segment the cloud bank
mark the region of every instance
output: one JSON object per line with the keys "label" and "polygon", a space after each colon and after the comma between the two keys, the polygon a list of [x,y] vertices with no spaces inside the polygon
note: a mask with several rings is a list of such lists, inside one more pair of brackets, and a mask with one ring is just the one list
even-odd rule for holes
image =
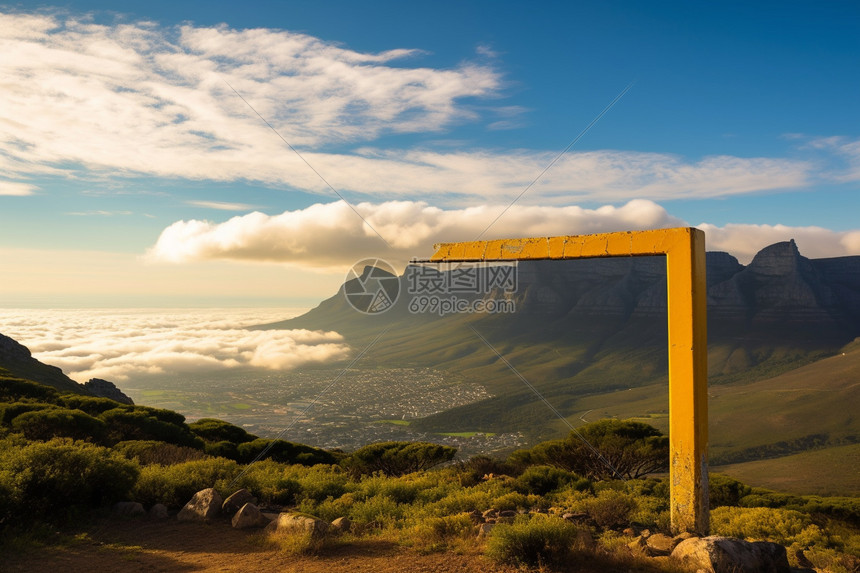
{"label": "cloud bank", "polygon": [[[433,243],[475,240],[504,208],[484,205],[457,209],[444,209],[413,201],[393,201],[378,204],[362,203],[355,207],[368,223],[363,222],[344,202],[321,204],[272,216],[258,212],[235,217],[221,223],[198,220],[180,221],[167,227],[146,255],[152,261],[179,263],[206,260],[235,260],[280,262],[309,267],[336,267],[349,265],[364,257],[378,257],[400,264],[414,257],[423,258],[432,254]],[[686,226],[686,222],[671,215],[659,204],[646,200],[633,200],[619,207],[608,205],[591,210],[575,206],[513,206],[493,226],[489,234],[492,238],[567,235]],[[708,250],[725,250],[747,263],[759,249],[775,242],[795,239],[805,256],[820,257],[860,254],[860,231],[839,232],[817,227],[802,227],[728,224],[722,227],[704,223],[698,226],[707,232]],[[372,229],[378,231],[384,241]]]}
{"label": "cloud bank", "polygon": [[[57,14],[0,14],[0,40],[3,44],[0,99],[0,168],[9,181],[0,183],[0,194],[28,195],[36,191],[30,179],[43,176],[120,178],[142,176],[219,181],[247,180],[329,195],[331,190],[250,110],[243,97],[338,190],[378,200],[435,197],[435,204],[465,205],[512,198],[538,175],[557,152],[542,150],[439,151],[431,149],[385,149],[373,144],[389,134],[440,132],[465,122],[478,123],[488,130],[520,125],[523,109],[508,105],[491,105],[505,94],[502,74],[484,58],[445,69],[418,66],[419,50],[401,48],[377,53],[359,52],[300,33],[271,29],[234,30],[228,27],[162,26],[149,22],[96,23],[89,18]],[[708,197],[802,187],[819,177],[816,162],[787,158],[712,156],[691,161],[671,154],[603,150],[567,153],[529,193],[524,202],[559,204],[586,201],[619,202],[635,198]],[[817,146],[832,154],[856,153],[853,142]],[[843,176],[857,177],[856,168]]]}
{"label": "cloud bank", "polygon": [[37,359],[60,368],[75,381],[82,382],[95,377],[121,382],[142,377],[245,367],[257,367],[275,370],[291,369],[310,363],[325,363],[343,360],[350,356],[351,349],[337,332],[297,330],[252,331],[241,328],[241,324],[258,324],[284,318],[282,311],[236,311],[214,310],[204,313],[197,311],[160,311],[98,310],[76,311],[48,310],[0,310],[3,333],[26,345]]}

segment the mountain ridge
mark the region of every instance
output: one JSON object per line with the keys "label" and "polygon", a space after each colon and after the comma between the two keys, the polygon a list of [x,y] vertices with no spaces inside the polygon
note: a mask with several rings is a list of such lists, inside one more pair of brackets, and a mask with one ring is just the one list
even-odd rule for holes
{"label": "mountain ridge", "polygon": [[[384,338],[363,358],[364,364],[432,365],[487,384],[494,397],[471,407],[440,414],[417,423],[426,429],[509,431],[538,410],[537,398],[527,390],[496,352],[570,417],[584,396],[651,385],[666,380],[666,270],[663,256],[561,261],[524,261],[517,264],[518,284],[515,293],[492,291],[464,298],[511,300],[517,306],[514,314],[461,314],[442,317],[408,312],[416,294],[409,294],[406,275],[400,277],[401,296],[389,311],[374,315],[359,314],[349,306],[342,294],[349,284],[303,316],[257,328],[298,328],[336,330],[359,351],[384,330]],[[710,383],[720,385],[764,379],[831,355],[860,335],[860,256],[811,260],[803,256],[793,240],[764,247],[747,266],[728,253],[707,252]],[[544,420],[542,437],[553,422]],[[473,329],[493,347],[488,348]]]}

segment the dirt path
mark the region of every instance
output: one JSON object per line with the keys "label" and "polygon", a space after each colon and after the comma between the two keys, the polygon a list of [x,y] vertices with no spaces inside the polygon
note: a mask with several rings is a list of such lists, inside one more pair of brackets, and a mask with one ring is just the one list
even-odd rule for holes
{"label": "dirt path", "polygon": [[450,553],[422,555],[389,542],[376,540],[364,540],[351,544],[332,547],[317,557],[295,557],[265,546],[251,534],[233,529],[225,521],[207,525],[177,522],[126,521],[111,519],[103,522],[74,542],[58,546],[41,548],[23,555],[5,556],[0,562],[0,570],[4,573],[31,572],[60,573],[85,572],[91,573],[184,572],[327,573],[350,572],[397,573],[514,573],[516,569],[494,565],[481,555],[459,555]]}

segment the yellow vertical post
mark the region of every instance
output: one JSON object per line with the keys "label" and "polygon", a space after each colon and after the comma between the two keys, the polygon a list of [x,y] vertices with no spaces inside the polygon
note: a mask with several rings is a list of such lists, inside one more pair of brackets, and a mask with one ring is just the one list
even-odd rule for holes
{"label": "yellow vertical post", "polygon": [[707,403],[707,327],[706,322],[707,302],[704,233],[697,229],[689,229],[689,236],[679,241],[667,254],[669,375],[671,518],[672,528],[677,532],[686,531],[707,534],[709,527],[707,447],[708,434]]}
{"label": "yellow vertical post", "polygon": [[709,529],[707,441],[708,437],[707,402],[707,304],[704,232],[693,227],[572,236],[548,237],[438,244],[430,262],[462,262],[592,258],[634,256],[665,255],[667,260],[669,375],[670,500],[672,529],[676,532],[688,531],[705,535]]}

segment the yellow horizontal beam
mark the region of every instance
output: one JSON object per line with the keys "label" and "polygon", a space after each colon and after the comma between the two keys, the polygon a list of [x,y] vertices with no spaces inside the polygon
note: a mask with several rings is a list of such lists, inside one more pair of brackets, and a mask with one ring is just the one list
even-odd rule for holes
{"label": "yellow horizontal beam", "polygon": [[669,374],[671,517],[673,530],[707,534],[709,529],[707,440],[707,346],[705,246],[704,232],[694,228],[675,228],[655,230],[620,232],[589,235],[530,238],[438,244],[430,262],[515,261],[522,260],[553,260],[610,257],[665,255],[667,261]]}

